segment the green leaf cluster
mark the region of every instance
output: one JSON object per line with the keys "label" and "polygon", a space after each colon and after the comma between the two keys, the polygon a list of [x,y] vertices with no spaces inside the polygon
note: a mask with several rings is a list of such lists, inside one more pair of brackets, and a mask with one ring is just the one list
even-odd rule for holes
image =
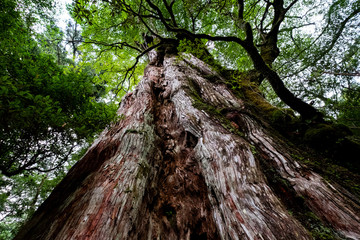
{"label": "green leaf cluster", "polygon": [[85,141],[89,141],[95,133],[99,132],[115,118],[116,104],[106,104],[101,98],[105,93],[105,86],[98,83],[97,77],[91,69],[71,66],[57,65],[56,56],[44,53],[32,36],[31,32],[25,30],[25,25],[13,1],[7,1],[6,7],[2,12],[7,13],[7,18],[4,14],[0,15],[0,24],[5,27],[0,36],[0,132],[0,170],[7,176],[18,174],[25,170],[31,170],[48,171],[56,167],[68,158],[75,147]]}
{"label": "green leaf cluster", "polygon": [[51,191],[64,176],[64,172],[58,172],[56,176],[49,176],[48,174],[30,173],[22,174],[8,178],[0,174],[0,210],[1,214],[0,223],[0,239],[12,239],[23,222],[26,219],[31,216],[39,205],[41,203],[46,199]]}

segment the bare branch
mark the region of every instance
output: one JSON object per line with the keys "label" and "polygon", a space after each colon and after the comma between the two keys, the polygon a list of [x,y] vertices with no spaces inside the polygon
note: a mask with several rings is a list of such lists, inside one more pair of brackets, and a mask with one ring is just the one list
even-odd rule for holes
{"label": "bare branch", "polygon": [[313,21],[312,23],[308,23],[297,26],[293,26],[288,28],[281,28],[283,29],[279,30],[279,34],[280,33],[288,31],[292,31],[292,30],[301,28],[312,25],[316,25],[315,24]]}
{"label": "bare branch", "polygon": [[149,52],[154,49],[160,46],[165,43],[162,40],[161,42],[150,47],[143,51],[136,57],[135,62],[131,67],[126,70],[125,75],[123,78],[123,80],[119,82],[115,88],[116,89],[115,96],[116,97],[120,90],[119,87],[122,86],[127,79],[131,79],[135,71],[137,65],[141,57],[142,57]]}
{"label": "bare branch", "polygon": [[265,9],[264,13],[260,22],[260,34],[266,33],[265,32],[263,25],[268,13],[269,9],[271,5],[270,3],[267,3]]}
{"label": "bare branch", "polygon": [[127,43],[128,42],[123,42],[107,43],[93,40],[89,40],[87,41],[83,41],[83,43],[88,44],[95,44],[109,47],[114,48],[124,49],[123,48],[123,47],[127,47],[137,51],[139,52],[143,52],[140,49]]}
{"label": "bare branch", "polygon": [[345,76],[360,76],[360,72],[347,73],[345,72],[334,72],[324,71],[321,73],[325,74],[329,74],[334,75],[338,76],[336,75]]}

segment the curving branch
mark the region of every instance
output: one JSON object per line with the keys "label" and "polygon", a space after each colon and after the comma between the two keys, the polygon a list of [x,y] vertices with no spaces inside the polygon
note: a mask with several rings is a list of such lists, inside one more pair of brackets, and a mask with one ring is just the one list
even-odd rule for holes
{"label": "curving branch", "polygon": [[113,48],[117,48],[122,49],[125,47],[127,47],[131,49],[135,50],[139,52],[143,52],[140,49],[126,42],[121,42],[109,43],[103,42],[92,40],[86,40],[88,41],[83,41],[83,43],[88,44],[93,44],[105,46]]}
{"label": "curving branch", "polygon": [[170,31],[172,29],[173,29],[168,23],[166,20],[166,19],[163,14],[159,7],[152,2],[150,1],[152,0],[146,0],[146,1],[153,10],[155,10],[159,16],[160,20],[164,25],[167,30]]}

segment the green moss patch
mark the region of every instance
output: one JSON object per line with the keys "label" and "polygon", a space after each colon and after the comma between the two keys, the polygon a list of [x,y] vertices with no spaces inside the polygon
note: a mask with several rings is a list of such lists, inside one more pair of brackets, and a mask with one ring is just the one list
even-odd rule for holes
{"label": "green moss patch", "polygon": [[347,168],[356,173],[360,173],[360,144],[352,140],[350,137],[352,133],[351,133],[350,129],[343,125],[337,124],[327,124],[317,124],[311,127],[306,130],[303,138],[305,142],[315,149],[319,151],[327,157],[332,160],[332,162]]}
{"label": "green moss patch", "polygon": [[187,92],[192,99],[193,101],[192,105],[196,108],[200,110],[202,110],[209,114],[209,115],[219,121],[222,126],[223,127],[229,131],[240,136],[244,136],[244,135],[238,128],[234,126],[234,123],[225,117],[223,113],[227,109],[219,109],[208,103],[203,100],[201,96],[201,90],[197,83],[193,79],[189,78],[188,80],[190,88]]}

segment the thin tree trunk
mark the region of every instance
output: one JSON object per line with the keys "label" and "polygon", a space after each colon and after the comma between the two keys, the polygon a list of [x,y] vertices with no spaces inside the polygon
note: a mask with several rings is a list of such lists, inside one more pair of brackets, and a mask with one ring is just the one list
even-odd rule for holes
{"label": "thin tree trunk", "polygon": [[267,127],[253,117],[242,101],[234,96],[224,84],[211,82],[204,77],[210,75],[220,77],[201,61],[193,57],[185,61],[175,56],[165,56],[162,66],[149,65],[145,70],[144,77],[134,92],[125,96],[118,111],[123,118],[109,130],[105,130],[84,156],[70,171],[32,218],[22,229],[15,239],[205,239],[313,239],[302,220],[288,210],[302,200],[302,205],[338,233],[336,237],[360,238],[360,206],[356,198],[332,185],[315,173],[303,167],[291,157],[289,146],[273,135]]}

